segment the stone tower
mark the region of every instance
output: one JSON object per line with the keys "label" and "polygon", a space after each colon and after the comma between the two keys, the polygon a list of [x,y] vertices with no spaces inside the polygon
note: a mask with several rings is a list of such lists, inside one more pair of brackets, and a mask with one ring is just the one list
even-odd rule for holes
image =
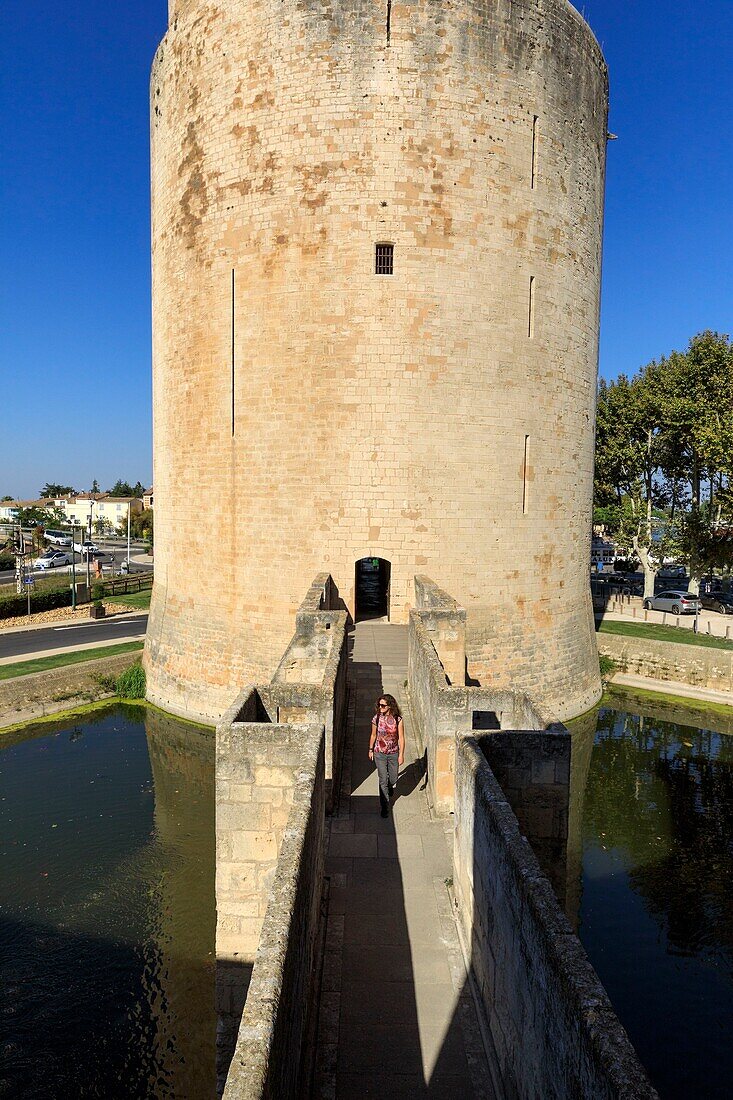
{"label": "stone tower", "polygon": [[292,632],[295,610],[317,571],[329,570],[352,614],[357,600],[355,565],[365,557],[380,558],[389,574],[388,611],[393,622],[406,622],[415,573],[425,573],[467,608],[468,674],[476,680],[527,691],[558,719],[592,706],[600,691],[588,581],[607,108],[607,69],[594,35],[568,0],[418,0],[407,5],[393,0],[170,0],[169,29],[155,57],[151,81],[156,575],[145,654],[150,698],[167,710],[216,718],[243,683],[272,673]]}

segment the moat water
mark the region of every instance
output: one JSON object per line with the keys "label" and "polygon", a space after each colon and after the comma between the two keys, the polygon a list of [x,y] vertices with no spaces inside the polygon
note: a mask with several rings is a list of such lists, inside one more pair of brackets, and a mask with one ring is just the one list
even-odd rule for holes
{"label": "moat water", "polygon": [[[185,1098],[211,1095],[215,1075],[214,954],[215,931],[213,734],[140,707],[125,706],[0,737],[0,1098],[51,1100],[70,1098]],[[663,1100],[729,1097],[733,1065],[733,727],[711,713],[679,710],[621,695],[573,724],[573,765],[567,881],[568,912],[616,1010]]]}
{"label": "moat water", "polygon": [[733,760],[733,728],[712,713],[693,714],[619,695],[595,713],[572,724],[574,754],[569,877],[570,915],[589,956],[652,1081],[664,1100],[719,1099],[730,1097],[733,1078]]}
{"label": "moat water", "polygon": [[214,953],[215,946],[213,733],[137,707],[124,706],[0,737],[0,1097],[63,1100],[70,1098],[202,1097],[211,1095],[215,1074]]}

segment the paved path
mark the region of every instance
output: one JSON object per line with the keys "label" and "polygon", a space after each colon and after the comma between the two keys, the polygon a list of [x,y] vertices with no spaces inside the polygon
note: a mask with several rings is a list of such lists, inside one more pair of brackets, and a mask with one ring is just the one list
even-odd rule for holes
{"label": "paved path", "polygon": [[403,707],[407,674],[407,628],[380,623],[360,623],[352,636],[350,716],[338,814],[331,819],[327,866],[331,886],[319,1033],[319,1050],[316,1095],[320,1100],[351,1100],[431,1097],[449,1100],[493,1097],[482,1044],[452,914],[446,882],[452,874],[446,823],[431,819],[423,786],[423,769],[406,719],[407,749],[390,819],[380,817],[376,773],[367,756],[371,715],[380,692],[390,692]]}
{"label": "paved path", "polygon": [[[641,624],[664,625],[684,631],[694,629],[695,615],[687,614],[675,616],[672,612],[665,612],[650,610],[645,612],[638,600],[636,604],[624,605],[623,611],[594,611],[596,622],[605,621],[621,621]],[[725,615],[709,610],[702,610],[698,617],[698,632],[721,638],[729,638],[733,631],[733,616]]]}
{"label": "paved path", "polygon": [[695,686],[676,681],[661,680],[637,675],[622,673],[615,673],[610,679],[610,683],[620,687],[639,688],[647,691],[682,697],[703,702],[711,702],[733,707],[733,693]]}

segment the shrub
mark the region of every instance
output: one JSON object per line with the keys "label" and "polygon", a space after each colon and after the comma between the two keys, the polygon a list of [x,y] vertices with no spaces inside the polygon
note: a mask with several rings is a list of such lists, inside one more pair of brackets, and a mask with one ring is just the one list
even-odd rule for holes
{"label": "shrub", "polygon": [[127,699],[144,699],[146,692],[146,675],[144,670],[140,664],[136,663],[123,671],[117,679],[115,687],[116,692],[120,698]]}
{"label": "shrub", "polygon": [[617,662],[612,658],[608,656],[600,654],[599,657],[599,669],[601,678],[604,683],[610,679],[617,670]]}
{"label": "shrub", "polygon": [[[69,587],[65,585],[61,587],[40,588],[31,592],[31,611],[36,612],[50,610],[58,607],[71,606],[71,592]],[[27,597],[25,593],[17,595],[14,588],[8,585],[9,591],[0,593],[0,619],[24,615],[27,610]]]}
{"label": "shrub", "polygon": [[104,673],[93,676],[94,681],[98,684],[101,689],[106,692],[116,692],[116,678],[110,674]]}
{"label": "shrub", "polygon": [[105,585],[98,581],[93,584],[91,594],[92,601],[96,604],[101,604],[101,603],[105,596]]}

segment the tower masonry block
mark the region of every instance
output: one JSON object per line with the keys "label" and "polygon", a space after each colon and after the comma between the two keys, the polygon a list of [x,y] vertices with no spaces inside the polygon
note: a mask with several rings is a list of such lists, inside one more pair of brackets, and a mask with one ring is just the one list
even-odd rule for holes
{"label": "tower masonry block", "polygon": [[[559,720],[585,710],[599,698],[600,686],[588,580],[608,90],[605,60],[589,28],[567,0],[499,0],[389,4],[384,0],[257,0],[171,0],[168,30],[156,54],[151,76],[154,459],[156,498],[156,574],[144,660],[150,699],[167,710],[216,720],[245,683],[270,679],[286,646],[302,592],[317,571],[328,571],[353,614],[356,561],[371,556],[390,562],[389,616],[404,623],[414,600],[414,574],[426,573],[466,610],[466,681],[524,692]],[[377,274],[377,245],[392,245],[392,274]]]}

